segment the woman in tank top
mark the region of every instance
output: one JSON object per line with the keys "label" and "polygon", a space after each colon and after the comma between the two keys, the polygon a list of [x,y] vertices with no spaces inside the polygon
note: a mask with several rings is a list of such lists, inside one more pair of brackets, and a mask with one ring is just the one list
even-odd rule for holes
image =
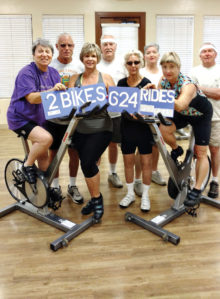
{"label": "woman in tank top", "polygon": [[166,143],[172,147],[171,156],[175,162],[183,153],[183,149],[177,144],[174,132],[178,129],[183,128],[189,124],[192,126],[195,138],[195,146],[194,151],[197,158],[196,171],[196,181],[195,186],[192,191],[189,192],[184,203],[187,206],[192,207],[198,204],[200,200],[202,182],[203,182],[207,173],[208,166],[207,151],[209,143],[211,128],[211,120],[213,111],[212,106],[208,100],[191,78],[181,73],[180,70],[181,64],[179,56],[174,52],[169,52],[164,54],[160,62],[163,72],[163,76],[158,85],[159,89],[175,90],[174,116],[172,119],[172,125],[168,126],[160,125],[160,129]]}
{"label": "woman in tank top", "polygon": [[[97,163],[103,153],[111,141],[112,131],[112,122],[107,111],[103,111],[102,113],[85,119],[80,120],[73,138],[73,142],[74,146],[78,152],[81,163],[81,167],[91,196],[91,200],[87,204],[82,210],[82,214],[87,215],[94,211],[94,217],[96,220],[100,220],[104,212],[103,202],[103,198],[100,192],[100,175]],[[99,47],[93,43],[85,43],[80,54],[80,59],[85,67],[84,73],[72,76],[69,83],[69,87],[77,87],[91,85],[100,83],[104,83],[108,91],[108,86],[114,86],[114,82],[110,75],[99,73],[96,67],[101,58],[101,52]]]}

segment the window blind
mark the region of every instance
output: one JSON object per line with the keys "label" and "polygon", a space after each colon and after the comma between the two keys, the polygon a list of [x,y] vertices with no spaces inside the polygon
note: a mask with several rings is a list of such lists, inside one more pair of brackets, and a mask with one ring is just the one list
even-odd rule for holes
{"label": "window blind", "polygon": [[[220,16],[204,16],[203,33],[203,42],[210,42],[214,44],[220,54],[220,34],[219,36],[220,28]],[[217,54],[216,61],[218,63],[220,63],[220,56],[218,55]]]}
{"label": "window blind", "polygon": [[0,15],[0,41],[1,39],[0,48],[0,63],[1,67],[0,78],[0,98],[6,98],[11,97],[13,91],[15,79],[20,69],[32,61],[32,55],[31,51],[32,43],[32,21],[30,15]]}
{"label": "window blind", "polygon": [[73,56],[78,59],[79,58],[79,54],[84,43],[84,17],[81,15],[73,15],[69,16],[61,15],[44,15],[42,25],[43,23],[43,34],[44,38],[49,39],[52,44],[54,47],[55,52],[54,53],[54,57],[58,57],[58,53],[55,46],[57,40],[57,36],[62,33],[64,32],[69,33],[72,37],[74,41],[75,46],[74,48],[74,52]]}
{"label": "window blind", "polygon": [[193,63],[193,46],[194,24],[194,17],[190,16],[166,16],[157,16],[156,25],[156,30],[157,42],[160,47],[160,52],[161,56],[166,52],[171,51],[175,51],[180,56],[181,62],[181,71],[187,75],[192,67]]}
{"label": "window blind", "polygon": [[138,30],[139,24],[129,23],[116,23],[118,24],[112,23],[103,23],[105,24],[101,24],[102,28],[102,35],[113,35],[117,41],[117,48],[116,55],[122,59],[123,59],[125,53],[129,51],[134,49],[138,49]]}

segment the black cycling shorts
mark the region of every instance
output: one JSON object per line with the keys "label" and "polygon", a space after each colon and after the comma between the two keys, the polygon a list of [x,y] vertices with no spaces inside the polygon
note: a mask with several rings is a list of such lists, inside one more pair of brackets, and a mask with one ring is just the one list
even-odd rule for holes
{"label": "black cycling shorts", "polygon": [[148,125],[146,124],[141,123],[137,121],[132,121],[122,118],[121,131],[121,145],[122,153],[125,154],[131,154],[135,153],[136,149],[138,148],[140,154],[148,154],[152,153],[153,137],[152,133]]}

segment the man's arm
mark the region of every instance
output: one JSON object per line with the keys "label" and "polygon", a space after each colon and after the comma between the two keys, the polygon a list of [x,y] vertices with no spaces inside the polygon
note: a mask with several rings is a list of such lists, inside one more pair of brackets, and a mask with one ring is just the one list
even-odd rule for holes
{"label": "man's arm", "polygon": [[205,95],[209,98],[211,98],[215,100],[220,100],[220,88],[214,88],[202,86],[198,85],[200,86],[198,86],[200,90],[202,90]]}

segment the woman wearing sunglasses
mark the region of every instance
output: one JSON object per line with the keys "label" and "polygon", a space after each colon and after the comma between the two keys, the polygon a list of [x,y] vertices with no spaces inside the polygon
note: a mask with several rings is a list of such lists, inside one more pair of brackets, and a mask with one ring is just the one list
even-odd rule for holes
{"label": "woman wearing sunglasses", "polygon": [[[137,147],[140,155],[142,174],[143,190],[141,200],[141,210],[146,212],[150,210],[150,203],[148,195],[149,188],[151,180],[152,168],[152,149],[153,137],[148,125],[139,122],[134,118],[131,120],[127,118],[122,115],[121,130],[122,138],[121,143],[121,147],[123,155],[125,172],[125,176],[127,188],[127,193],[125,197],[120,201],[119,205],[121,208],[125,208],[129,206],[135,200],[134,187],[134,175],[135,153]],[[152,82],[146,78],[141,76],[139,71],[142,66],[143,68],[143,57],[142,53],[138,50],[132,50],[125,55],[124,60],[125,66],[128,72],[128,77],[122,79],[118,81],[118,86],[125,87],[133,87],[142,88]]]}

